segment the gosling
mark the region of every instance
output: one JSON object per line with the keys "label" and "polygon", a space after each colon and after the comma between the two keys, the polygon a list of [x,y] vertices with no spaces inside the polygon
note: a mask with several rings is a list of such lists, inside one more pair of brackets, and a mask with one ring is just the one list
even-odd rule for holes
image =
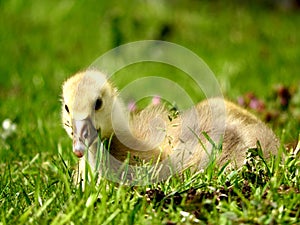
{"label": "gosling", "polygon": [[[78,174],[83,178],[83,172],[86,164],[84,155],[88,149],[88,164],[94,169],[96,164],[97,146],[98,136],[102,139],[110,139],[109,153],[117,160],[122,162],[129,159],[131,165],[136,164],[137,158],[145,162],[160,162],[162,167],[158,174],[162,178],[167,178],[175,172],[181,172],[189,167],[196,171],[205,169],[213,158],[219,166],[228,162],[237,168],[243,165],[247,150],[251,148],[256,148],[259,141],[266,158],[276,154],[279,147],[279,142],[272,130],[254,115],[242,108],[221,98],[212,98],[201,102],[191,108],[172,117],[169,110],[162,104],[149,106],[138,112],[128,112],[119,96],[116,88],[109,82],[104,74],[98,71],[88,70],[74,75],[64,82],[62,97],[62,119],[64,128],[73,141],[73,153],[80,158]],[[219,145],[222,151],[216,151]]]}

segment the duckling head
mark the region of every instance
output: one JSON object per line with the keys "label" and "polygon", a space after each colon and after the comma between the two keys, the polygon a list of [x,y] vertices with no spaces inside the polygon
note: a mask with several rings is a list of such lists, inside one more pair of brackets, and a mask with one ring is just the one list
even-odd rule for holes
{"label": "duckling head", "polygon": [[62,115],[64,128],[68,134],[73,140],[73,151],[77,157],[82,157],[87,149],[97,141],[98,135],[102,138],[109,138],[113,132],[113,128],[111,120],[111,113],[114,102],[116,100],[117,92],[107,80],[106,76],[100,72],[91,70],[79,73],[68,79],[63,85],[62,102]]}

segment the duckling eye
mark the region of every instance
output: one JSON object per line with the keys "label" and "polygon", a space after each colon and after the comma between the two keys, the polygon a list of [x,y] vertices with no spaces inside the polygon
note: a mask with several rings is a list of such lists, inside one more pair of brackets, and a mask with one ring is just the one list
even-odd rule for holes
{"label": "duckling eye", "polygon": [[102,99],[98,98],[95,103],[95,108],[94,106],[95,110],[99,110],[102,106],[103,102]]}
{"label": "duckling eye", "polygon": [[69,109],[67,105],[65,103],[65,109],[67,112],[68,113],[69,113]]}

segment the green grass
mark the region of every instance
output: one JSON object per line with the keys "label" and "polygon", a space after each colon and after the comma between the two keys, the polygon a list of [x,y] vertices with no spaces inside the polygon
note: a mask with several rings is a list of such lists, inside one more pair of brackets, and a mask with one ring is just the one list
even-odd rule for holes
{"label": "green grass", "polygon": [[[299,206],[300,199],[299,158],[290,154],[281,162],[275,160],[266,165],[258,156],[249,156],[250,167],[246,166],[237,171],[208,168],[203,174],[191,175],[188,171],[181,177],[174,177],[165,182],[144,187],[127,187],[103,179],[98,187],[88,185],[84,193],[74,186],[69,175],[75,166],[77,159],[72,155],[71,143],[60,123],[60,98],[62,82],[72,74],[89,66],[96,58],[117,45],[133,41],[148,39],[161,39],[174,42],[190,49],[200,56],[210,67],[219,81],[225,96],[235,101],[237,97],[251,91],[271,105],[275,104],[272,95],[274,86],[283,84],[295,90],[299,87],[300,51],[298,45],[300,41],[300,13],[296,10],[286,11],[260,4],[214,2],[204,1],[174,1],[169,3],[161,1],[97,1],[31,1],[9,0],[0,2],[0,74],[0,123],[9,117],[17,126],[17,131],[5,139],[0,138],[0,224],[173,224],[296,224],[300,223]],[[299,132],[299,119],[294,112],[299,111],[300,104],[295,104],[290,112],[284,112],[287,118],[280,126],[271,123],[276,133],[284,143],[298,139]],[[126,73],[141,73],[140,75],[157,75],[180,74],[176,69],[158,65],[145,68],[134,64]],[[120,87],[131,80],[127,78],[119,80]],[[192,94],[192,98],[197,99],[203,94],[199,91]],[[193,216],[187,219],[181,211],[188,212]],[[177,82],[182,83],[179,75],[173,77]],[[4,132],[0,127],[0,135]]]}

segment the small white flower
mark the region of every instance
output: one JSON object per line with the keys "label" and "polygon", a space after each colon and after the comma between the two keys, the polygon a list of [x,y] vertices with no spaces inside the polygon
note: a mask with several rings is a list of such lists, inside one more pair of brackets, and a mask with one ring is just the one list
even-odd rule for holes
{"label": "small white flower", "polygon": [[6,119],[2,122],[3,133],[2,131],[1,136],[4,139],[6,139],[14,133],[15,133],[17,129],[17,125],[14,123],[8,118]]}
{"label": "small white flower", "polygon": [[6,119],[2,122],[2,126],[4,130],[9,130],[12,124],[12,121],[11,120],[7,118],[8,119]]}

